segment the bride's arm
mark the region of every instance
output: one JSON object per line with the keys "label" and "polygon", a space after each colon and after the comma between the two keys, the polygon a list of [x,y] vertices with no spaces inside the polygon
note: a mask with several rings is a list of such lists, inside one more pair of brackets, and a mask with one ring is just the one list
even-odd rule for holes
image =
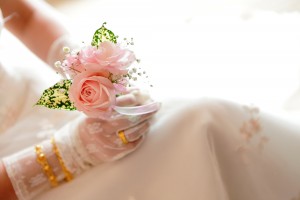
{"label": "bride's arm", "polygon": [[[145,134],[149,129],[149,118],[155,113],[151,113],[133,119],[126,116],[117,115],[113,119],[105,120],[101,120],[94,118],[80,118],[70,123],[66,124],[63,128],[56,132],[51,140],[45,140],[37,145],[29,147],[17,153],[4,158],[0,174],[0,199],[11,199],[30,200],[49,189],[57,186],[66,181],[67,182],[78,176],[87,170],[94,166],[119,159],[134,151],[142,142]],[[119,136],[119,131],[123,132],[123,137]],[[125,137],[128,143],[123,142]]]}
{"label": "bride's arm", "polygon": [[55,19],[59,14],[52,8],[43,1],[23,0],[0,0],[0,7],[3,13],[4,17],[11,15],[16,15],[4,25],[10,31],[17,37],[33,52],[40,58],[46,62],[47,62],[48,53],[51,46],[54,41],[63,35],[67,34],[67,30]]}

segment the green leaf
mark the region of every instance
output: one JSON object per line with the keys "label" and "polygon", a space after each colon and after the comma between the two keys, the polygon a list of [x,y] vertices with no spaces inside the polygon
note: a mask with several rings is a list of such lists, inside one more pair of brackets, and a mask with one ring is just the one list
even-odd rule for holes
{"label": "green leaf", "polygon": [[118,36],[114,36],[116,35],[110,30],[109,30],[103,25],[107,24],[104,22],[100,28],[96,30],[93,36],[93,39],[91,45],[94,46],[99,46],[101,42],[108,41],[110,41],[114,43],[117,43],[117,40]]}
{"label": "green leaf", "polygon": [[41,105],[51,109],[55,109],[72,110],[76,110],[76,108],[70,100],[69,97],[68,92],[70,87],[72,83],[71,80],[64,80],[57,83],[53,86],[49,88],[44,91],[41,97],[36,104],[37,105]]}

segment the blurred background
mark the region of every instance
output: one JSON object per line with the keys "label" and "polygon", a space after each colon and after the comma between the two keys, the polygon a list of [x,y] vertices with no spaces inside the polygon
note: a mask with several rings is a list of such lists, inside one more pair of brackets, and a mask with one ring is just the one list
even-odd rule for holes
{"label": "blurred background", "polygon": [[[141,60],[141,64],[148,72],[154,86],[153,95],[158,99],[162,100],[176,98],[195,98],[208,96],[232,100],[240,103],[255,104],[267,110],[273,111],[277,110],[296,111],[300,109],[300,94],[298,90],[300,79],[300,2],[295,0],[142,0],[48,0],[47,2],[53,6],[62,14],[61,20],[71,30],[73,35],[80,41],[90,42],[94,32],[104,22],[108,22],[107,27],[121,37],[134,38],[134,49],[137,55]],[[5,57],[7,62],[12,62],[16,65],[42,65],[39,61],[32,55],[8,33],[4,32],[2,36],[2,44],[10,47],[11,51],[1,52]],[[16,49],[24,53],[12,61],[9,57]]]}

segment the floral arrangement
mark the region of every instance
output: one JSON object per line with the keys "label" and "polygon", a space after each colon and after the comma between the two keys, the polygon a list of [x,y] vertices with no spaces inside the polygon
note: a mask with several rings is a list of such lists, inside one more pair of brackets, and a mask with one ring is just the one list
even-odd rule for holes
{"label": "floral arrangement", "polygon": [[140,63],[133,52],[126,47],[134,43],[131,41],[127,41],[125,46],[117,42],[118,37],[111,31],[107,29],[104,23],[94,34],[91,44],[83,47],[77,50],[72,50],[64,46],[65,57],[63,61],[56,61],[55,66],[64,72],[66,77],[55,85],[45,90],[36,105],[41,105],[53,109],[78,110],[83,112],[90,117],[104,118],[109,117],[116,106],[116,97],[125,93],[130,85],[129,80],[136,80],[138,77],[133,75],[135,74],[140,76],[146,72],[138,72],[137,68],[128,69],[135,62]]}

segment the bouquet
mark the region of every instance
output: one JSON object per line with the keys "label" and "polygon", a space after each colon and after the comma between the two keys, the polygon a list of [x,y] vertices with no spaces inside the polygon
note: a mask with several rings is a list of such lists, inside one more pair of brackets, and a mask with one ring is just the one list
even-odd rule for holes
{"label": "bouquet", "polygon": [[105,27],[105,22],[99,29],[95,31],[91,44],[76,50],[72,50],[68,47],[64,47],[65,56],[64,60],[55,62],[55,67],[59,68],[64,74],[64,79],[60,81],[53,86],[45,90],[36,105],[41,105],[53,109],[76,110],[81,111],[90,117],[97,118],[107,118],[111,116],[113,111],[128,115],[135,115],[144,114],[156,110],[159,104],[155,102],[144,105],[129,107],[121,107],[116,105],[116,97],[127,93],[131,85],[129,81],[136,81],[138,76],[142,76],[146,72],[140,72],[135,68],[130,68],[133,63],[140,63],[133,52],[127,47],[134,43],[131,41],[127,41],[125,46],[118,42],[118,37],[110,30]]}

